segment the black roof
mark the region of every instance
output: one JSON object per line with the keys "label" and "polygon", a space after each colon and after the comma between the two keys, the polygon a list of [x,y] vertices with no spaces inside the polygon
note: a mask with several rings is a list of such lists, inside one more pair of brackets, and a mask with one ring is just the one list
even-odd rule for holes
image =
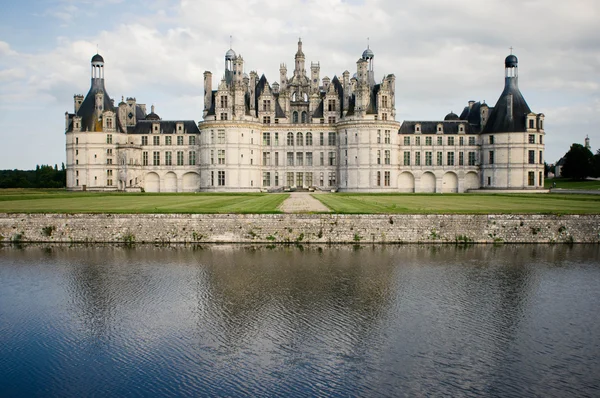
{"label": "black roof", "polygon": [[104,63],[104,60],[102,56],[98,54],[95,54],[91,60],[92,64],[94,62],[100,62]]}
{"label": "black roof", "polygon": [[184,133],[191,134],[201,134],[195,121],[191,120],[176,121],[174,120],[162,120],[158,121],[150,120],[140,120],[135,126],[131,126],[127,129],[128,134],[151,134],[153,124],[158,123],[160,126],[159,130],[161,134],[176,134],[176,124],[181,121],[183,124]]}
{"label": "black roof", "polygon": [[421,134],[437,134],[437,127],[440,123],[443,127],[443,134],[459,134],[459,125],[465,127],[465,134],[474,134],[476,133],[470,125],[465,122],[461,123],[456,121],[404,121],[399,130],[400,134],[415,134],[415,124],[421,124]]}
{"label": "black roof", "polygon": [[95,95],[98,93],[104,93],[103,102],[103,111],[109,110],[114,112],[115,111],[113,103],[104,86],[104,79],[94,78],[92,80],[92,84],[89,91],[75,115],[81,117],[81,131],[102,131],[102,123],[94,118],[95,106]]}
{"label": "black roof", "polygon": [[483,130],[483,133],[516,132],[526,132],[526,115],[532,112],[523,97],[518,87],[518,82],[517,77],[506,77],[504,90],[490,114],[489,118]]}

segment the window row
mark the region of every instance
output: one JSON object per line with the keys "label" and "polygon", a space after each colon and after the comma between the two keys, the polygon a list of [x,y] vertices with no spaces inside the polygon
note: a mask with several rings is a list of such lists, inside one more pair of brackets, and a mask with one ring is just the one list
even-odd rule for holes
{"label": "window row", "polygon": [[[173,152],[169,151],[164,152],[164,157],[161,161],[161,152],[155,151],[152,154],[152,166],[158,166],[163,165],[170,166],[175,165],[180,166],[184,166],[184,151],[177,151],[175,154],[175,159],[173,156]],[[196,165],[196,151],[189,151],[187,154],[187,165]],[[150,166],[149,152],[145,151],[142,154],[142,166]]]}
{"label": "window row", "polygon": [[[383,185],[386,186],[390,186],[390,171],[384,171],[383,174],[384,179],[383,180]],[[381,171],[377,171],[376,174],[376,186],[380,186],[382,185],[382,181],[381,176],[382,178],[382,172]]]}
{"label": "window row", "polygon": [[[313,146],[313,132],[307,132],[306,134],[299,132],[295,134],[292,132],[288,132],[286,138],[286,146]],[[276,146],[280,146],[280,133],[263,132],[262,137],[262,145],[267,146],[273,145]],[[330,146],[336,146],[336,132],[328,132],[327,137],[323,131],[318,134],[318,145],[324,146],[326,142]]]}
{"label": "window row", "polygon": [[[281,180],[279,172],[274,172],[268,171],[263,173],[262,187],[276,186],[275,187],[281,186],[294,187],[292,186],[301,187],[308,187],[315,186],[315,182],[313,178],[316,173],[308,172],[291,172],[281,173],[283,178],[285,175],[285,180]],[[336,172],[319,172],[318,186],[327,186],[332,187],[336,186],[337,178]]]}
{"label": "window row", "polygon": [[[168,135],[164,135],[164,145],[169,146],[173,144],[172,136]],[[161,145],[161,136],[152,136],[153,139],[151,143],[155,146]],[[141,136],[141,146],[145,146],[149,145],[149,141],[148,136]],[[196,136],[188,136],[188,145],[196,145]],[[176,141],[177,145],[184,145],[184,136],[175,136],[177,137]]]}
{"label": "window row", "polygon": [[[452,146],[457,145],[464,146],[467,141],[469,146],[475,146],[477,141],[475,136],[463,137],[465,136],[456,137],[452,136],[448,136],[446,139],[446,144]],[[415,136],[413,141],[410,136],[404,136],[403,144],[407,146],[411,145],[411,141],[415,145],[421,145],[424,141],[424,145],[431,146],[434,141],[433,136],[425,136],[423,141],[421,136]],[[436,136],[435,141],[437,145],[444,145],[444,137],[440,136]],[[464,139],[468,137],[468,141]]]}
{"label": "window row", "polygon": [[[434,166],[434,157],[433,159],[434,152],[430,151],[424,151],[424,159],[422,159],[422,153],[420,152],[411,153],[410,151],[404,151],[403,156],[403,166],[409,166],[413,165],[418,166]],[[465,152],[458,152],[458,159],[456,159],[456,152],[446,152],[446,158],[444,164],[444,152],[439,151],[435,153],[435,166],[441,166],[445,165],[450,166],[465,166]],[[467,165],[471,166],[475,166],[477,161],[477,152],[467,152]]]}

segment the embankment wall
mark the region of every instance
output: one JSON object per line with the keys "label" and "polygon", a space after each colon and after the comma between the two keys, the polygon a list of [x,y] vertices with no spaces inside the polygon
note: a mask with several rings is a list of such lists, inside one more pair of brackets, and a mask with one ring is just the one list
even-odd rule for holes
{"label": "embankment wall", "polygon": [[62,242],[168,243],[414,243],[600,243],[600,215],[381,215],[287,214],[249,215],[227,214],[5,214],[0,214],[0,242]]}

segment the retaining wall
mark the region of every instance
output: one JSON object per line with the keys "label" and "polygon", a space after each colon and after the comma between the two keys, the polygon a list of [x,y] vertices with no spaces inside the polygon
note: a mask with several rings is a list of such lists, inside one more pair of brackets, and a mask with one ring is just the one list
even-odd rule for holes
{"label": "retaining wall", "polygon": [[191,243],[201,242],[210,243],[456,243],[600,243],[600,215],[394,215],[272,214],[266,215],[210,214],[37,214],[0,214],[0,242],[54,242]]}

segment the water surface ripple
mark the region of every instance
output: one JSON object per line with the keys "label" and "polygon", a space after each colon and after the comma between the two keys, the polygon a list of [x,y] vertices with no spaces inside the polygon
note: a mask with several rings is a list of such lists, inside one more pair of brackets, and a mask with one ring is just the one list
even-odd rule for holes
{"label": "water surface ripple", "polygon": [[510,397],[600,397],[600,246],[531,245],[517,246],[333,246],[275,247],[222,245],[198,247],[24,246],[0,245],[0,397],[44,397],[249,396],[392,397],[435,396],[472,397],[491,396]]}

